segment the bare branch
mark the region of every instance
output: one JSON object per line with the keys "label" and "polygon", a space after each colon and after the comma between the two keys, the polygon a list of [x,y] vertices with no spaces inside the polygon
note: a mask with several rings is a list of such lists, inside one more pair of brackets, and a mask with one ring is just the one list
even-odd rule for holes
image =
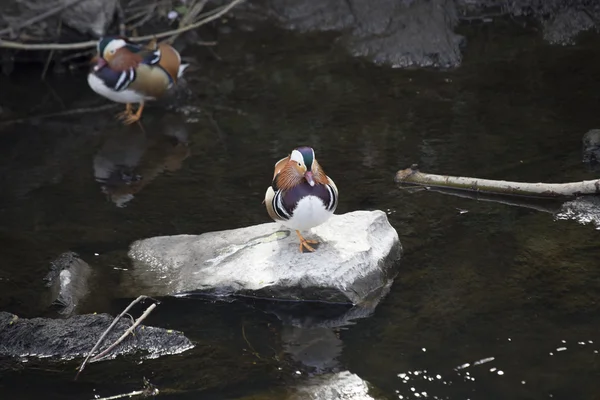
{"label": "bare branch", "polygon": [[89,359],[93,353],[99,346],[110,331],[123,316],[137,303],[149,297],[147,296],[141,295],[133,301],[124,309],[122,313],[115,317],[111,324],[100,337],[96,344],[89,353],[79,368],[77,373],[75,377],[75,381],[79,375],[83,370]]}
{"label": "bare branch", "polygon": [[559,198],[572,197],[587,194],[600,194],[600,179],[577,182],[561,183],[534,183],[503,181],[483,179],[470,177],[463,177],[429,174],[418,171],[417,166],[415,165],[410,168],[398,171],[395,178],[397,183],[418,185],[428,187],[452,189],[475,192],[492,193],[513,196],[518,196],[548,198]]}
{"label": "bare branch", "polygon": [[[0,48],[9,48],[29,51],[44,50],[76,50],[96,47],[97,41],[90,41],[74,43],[23,43],[4,40],[0,39]],[[213,11],[206,13],[211,15],[187,26],[172,30],[144,36],[129,38],[134,42],[141,42],[155,38],[158,39],[169,37],[180,34],[199,27],[219,18],[231,9],[246,0],[233,0],[231,3],[218,9],[218,13]],[[196,42],[197,45],[211,46],[217,44],[214,42]]]}
{"label": "bare branch", "polygon": [[112,344],[106,349],[96,356],[93,357],[90,361],[91,363],[100,361],[128,336],[128,335],[132,333],[139,324],[152,312],[155,307],[156,309],[156,303],[152,303],[145,311],[135,322],[132,326],[128,329]]}

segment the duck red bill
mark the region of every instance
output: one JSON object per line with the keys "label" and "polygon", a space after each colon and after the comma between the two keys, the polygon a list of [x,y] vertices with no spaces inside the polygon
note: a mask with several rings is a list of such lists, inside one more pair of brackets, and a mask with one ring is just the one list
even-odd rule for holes
{"label": "duck red bill", "polygon": [[90,61],[95,65],[96,70],[97,70],[107,65],[106,59],[105,61],[104,58],[96,56]]}
{"label": "duck red bill", "polygon": [[314,179],[313,174],[311,171],[307,171],[304,175],[305,178],[308,183],[312,186],[314,186],[315,182]]}

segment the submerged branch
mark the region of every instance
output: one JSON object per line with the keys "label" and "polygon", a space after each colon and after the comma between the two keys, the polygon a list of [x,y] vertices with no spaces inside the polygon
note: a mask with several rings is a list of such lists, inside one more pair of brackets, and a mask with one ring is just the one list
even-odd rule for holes
{"label": "submerged branch", "polygon": [[562,183],[533,183],[483,179],[470,177],[465,177],[430,174],[418,171],[416,164],[411,167],[397,172],[395,179],[397,183],[423,186],[428,187],[452,189],[472,192],[497,194],[511,196],[547,198],[563,198],[574,197],[580,195],[600,194],[600,179],[576,182]]}
{"label": "submerged branch", "polygon": [[144,390],[138,390],[127,393],[120,394],[112,396],[95,399],[98,400],[114,400],[124,398],[130,398],[136,396],[141,396],[145,398],[157,396],[160,393],[158,389],[145,378],[144,379]]}
{"label": "submerged branch", "polygon": [[462,190],[443,188],[429,188],[428,190],[443,194],[480,201],[489,202],[525,208],[547,213],[554,214],[558,213],[561,208],[562,202],[557,199],[553,199],[532,197],[525,197],[523,196],[514,198],[508,195],[487,193],[475,193]]}
{"label": "submerged branch", "polygon": [[145,395],[145,393],[142,389],[137,391],[129,392],[130,393],[125,393],[108,397],[105,397],[99,398],[96,400],[114,400],[124,398],[130,398],[136,396]]}
{"label": "submerged branch", "polygon": [[38,115],[32,115],[27,117],[14,119],[0,120],[0,128],[6,125],[15,124],[26,122],[33,119],[37,119],[68,116],[79,114],[98,112],[104,111],[110,109],[116,108],[119,105],[115,104],[107,104],[102,106],[94,107],[90,107],[67,110],[48,114]]}

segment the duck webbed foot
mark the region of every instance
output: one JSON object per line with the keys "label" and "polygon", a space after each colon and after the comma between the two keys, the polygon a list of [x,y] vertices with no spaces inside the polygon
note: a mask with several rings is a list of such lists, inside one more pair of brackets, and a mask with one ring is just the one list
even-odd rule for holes
{"label": "duck webbed foot", "polygon": [[127,102],[125,110],[122,112],[117,113],[116,118],[122,120],[123,120],[133,115],[132,110],[132,106],[129,102],[128,104]]}
{"label": "duck webbed foot", "polygon": [[140,120],[144,107],[144,103],[140,103],[139,107],[135,114],[132,112],[132,108],[131,104],[128,103],[126,106],[126,110],[123,112],[118,114],[117,117],[121,120],[122,120],[125,125],[128,125],[136,122]]}
{"label": "duck webbed foot", "polygon": [[300,247],[299,247],[301,254],[305,248],[307,250],[310,252],[314,252],[316,250],[309,244],[316,244],[320,243],[318,241],[305,239],[301,234],[300,231],[296,230],[296,233],[300,240]]}

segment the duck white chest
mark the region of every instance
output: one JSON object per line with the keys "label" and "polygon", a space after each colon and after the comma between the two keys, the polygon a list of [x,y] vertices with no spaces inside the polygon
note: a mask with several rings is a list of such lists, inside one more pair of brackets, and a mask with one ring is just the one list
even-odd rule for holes
{"label": "duck white chest", "polygon": [[322,200],[317,197],[309,195],[301,199],[298,203],[291,218],[286,221],[282,221],[283,225],[291,229],[302,231],[305,231],[322,224],[328,220],[333,214],[333,212],[327,210]]}
{"label": "duck white chest", "polygon": [[142,95],[132,90],[128,89],[121,91],[116,91],[111,89],[105,85],[103,81],[91,72],[88,76],[88,83],[91,88],[97,93],[106,98],[112,101],[120,103],[139,103],[145,100],[153,99]]}

